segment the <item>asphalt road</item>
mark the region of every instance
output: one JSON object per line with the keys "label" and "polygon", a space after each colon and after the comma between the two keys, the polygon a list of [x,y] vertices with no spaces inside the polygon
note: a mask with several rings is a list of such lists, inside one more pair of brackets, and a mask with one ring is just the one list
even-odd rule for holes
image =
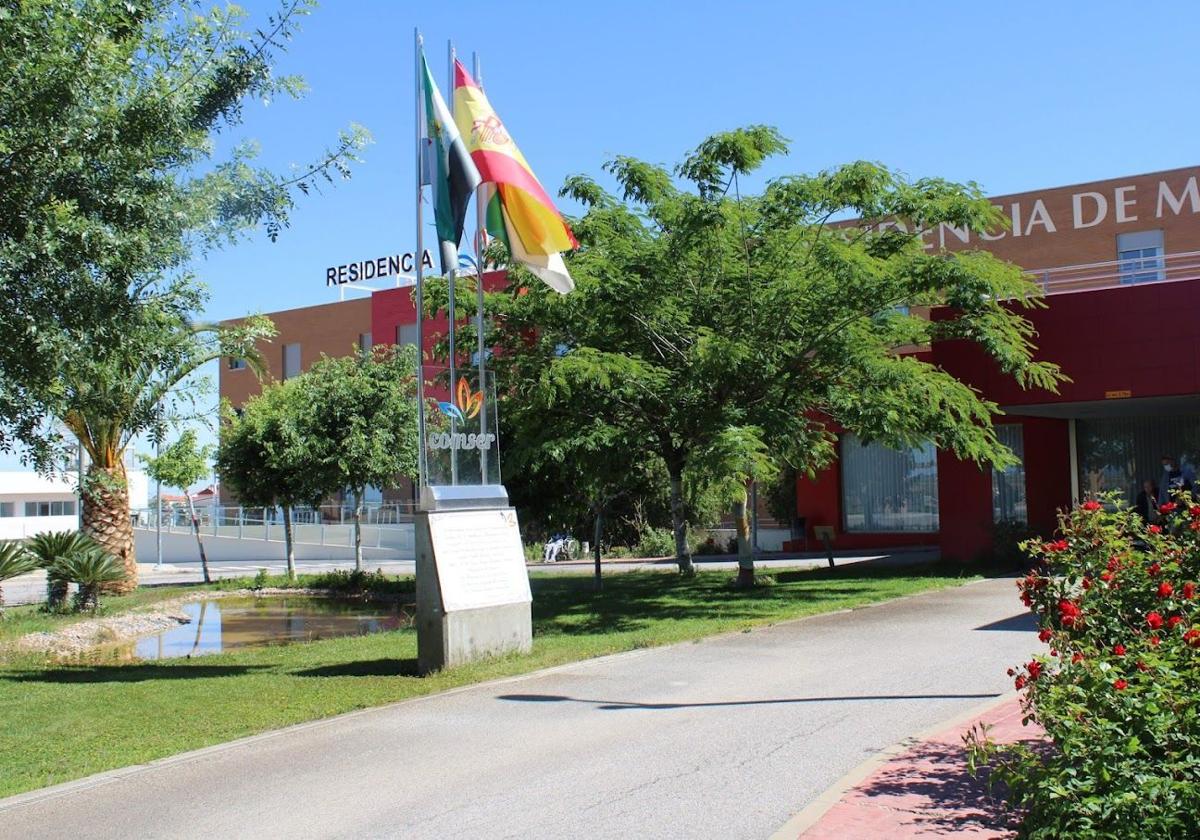
{"label": "asphalt road", "polygon": [[766,838],[848,771],[877,751],[1011,689],[1003,670],[1037,647],[1031,623],[1016,599],[1011,579],[999,579],[696,643],[633,652],[310,724],[0,803],[0,837],[7,838],[418,838]]}

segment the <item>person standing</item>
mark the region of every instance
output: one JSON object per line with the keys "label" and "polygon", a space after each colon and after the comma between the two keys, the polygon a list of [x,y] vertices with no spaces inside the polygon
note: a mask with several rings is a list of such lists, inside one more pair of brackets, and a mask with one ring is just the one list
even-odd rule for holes
{"label": "person standing", "polygon": [[1182,468],[1179,463],[1173,456],[1163,455],[1161,460],[1163,472],[1159,487],[1158,501],[1160,505],[1173,500],[1178,491],[1185,491],[1191,495],[1194,483],[1194,473],[1190,467]]}
{"label": "person standing", "polygon": [[1143,482],[1142,489],[1138,494],[1135,503],[1135,509],[1138,514],[1147,524],[1151,524],[1158,518],[1157,509],[1159,494],[1159,489],[1153,480],[1148,479]]}

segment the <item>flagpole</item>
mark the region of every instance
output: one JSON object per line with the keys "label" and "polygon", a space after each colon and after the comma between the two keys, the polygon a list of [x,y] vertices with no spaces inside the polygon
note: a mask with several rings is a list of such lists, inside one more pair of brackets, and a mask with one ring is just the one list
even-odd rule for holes
{"label": "flagpole", "polygon": [[[450,401],[454,401],[457,381],[456,372],[455,311],[455,282],[457,273],[458,243],[455,243],[455,254],[448,271],[448,309],[449,379]],[[448,62],[449,90],[454,91],[454,77],[455,52],[452,41],[447,40]],[[451,485],[458,485],[458,477],[457,448],[450,448],[451,467]],[[451,431],[452,435],[457,431],[456,420],[451,417]]]}
{"label": "flagpole", "polygon": [[[484,330],[484,289],[483,285],[484,263],[484,248],[486,240],[486,223],[484,202],[485,188],[482,182],[476,190],[476,216],[477,228],[476,233],[477,311],[476,315],[478,380],[481,397],[480,412],[480,434],[488,434],[487,410],[488,398]],[[488,477],[488,449],[480,449],[481,484],[490,484]],[[472,52],[474,82],[482,88],[483,84],[479,57],[477,52]]]}
{"label": "flagpole", "polygon": [[423,359],[424,348],[423,307],[423,254],[422,207],[422,170],[423,154],[421,129],[424,93],[424,88],[421,57],[423,42],[418,29],[414,26],[415,104],[415,143],[416,189],[415,196],[416,244],[415,275],[417,406],[418,428],[418,490],[428,482],[428,466],[425,445],[425,405]]}

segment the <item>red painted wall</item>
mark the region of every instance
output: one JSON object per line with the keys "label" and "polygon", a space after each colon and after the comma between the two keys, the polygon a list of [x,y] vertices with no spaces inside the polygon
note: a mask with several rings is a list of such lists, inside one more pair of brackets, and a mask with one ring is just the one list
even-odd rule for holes
{"label": "red painted wall", "polygon": [[[1019,405],[1104,400],[1106,392],[1128,390],[1134,398],[1200,393],[1200,281],[1181,281],[1051,296],[1046,309],[1023,312],[1036,328],[1037,358],[1057,362],[1072,382],[1061,385],[1059,394],[1023,390],[974,345],[960,341],[940,343],[933,348],[934,361],[958,378],[974,385],[989,399],[1003,405]],[[946,317],[945,313],[934,313],[934,317]]]}
{"label": "red painted wall", "polygon": [[[398,326],[416,324],[416,309],[412,298],[413,292],[411,286],[374,292],[371,297],[371,329],[373,342],[377,344],[395,344]],[[438,317],[426,319],[424,323],[423,346],[427,359],[436,345],[446,332],[448,320],[443,311],[439,311]],[[496,291],[504,288],[507,281],[506,271],[484,272],[484,287],[486,291]],[[467,316],[473,318],[476,310],[472,307]],[[467,356],[475,350],[473,346],[464,352]]]}

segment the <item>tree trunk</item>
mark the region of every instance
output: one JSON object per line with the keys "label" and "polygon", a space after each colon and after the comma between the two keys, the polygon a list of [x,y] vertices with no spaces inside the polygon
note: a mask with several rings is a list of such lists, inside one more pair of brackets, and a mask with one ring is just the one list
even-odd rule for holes
{"label": "tree trunk", "polygon": [[88,468],[86,482],[82,496],[82,531],[94,539],[106,551],[123,564],[125,571],[125,579],[105,586],[106,590],[118,594],[127,594],[138,586],[138,572],[129,505],[128,488],[124,466],[119,460],[115,466],[103,467],[93,462]]}
{"label": "tree trunk", "polygon": [[290,505],[282,505],[284,520],[285,544],[287,571],[287,575],[289,579],[295,579],[296,575],[293,529],[292,516],[292,509]]}
{"label": "tree trunk", "polygon": [[601,541],[603,532],[603,509],[595,509],[593,537],[594,536],[593,550],[594,562],[594,578],[595,588],[598,592],[602,587],[602,568],[601,564],[602,560]]}
{"label": "tree trunk", "polygon": [[682,493],[682,480],[681,471],[670,473],[670,505],[673,531],[676,549],[676,559],[681,573],[687,576],[695,575],[695,569],[687,543],[686,534],[686,524],[684,520],[684,507]]}
{"label": "tree trunk", "polygon": [[735,502],[733,509],[733,515],[736,531],[738,567],[737,586],[748,588],[755,586],[755,572],[754,559],[750,539],[750,523],[746,498],[743,496]]}
{"label": "tree trunk", "polygon": [[354,525],[354,543],[355,571],[361,571],[363,567],[362,560],[361,529],[362,494],[357,492],[355,500]]}
{"label": "tree trunk", "polygon": [[54,573],[53,567],[47,569],[47,608],[53,611],[65,609],[66,603],[69,593],[70,582]]}
{"label": "tree trunk", "polygon": [[188,507],[194,532],[198,545],[199,553],[202,565],[203,581],[207,584],[211,583],[210,573],[205,550],[203,544],[198,520],[190,493],[184,487],[184,492],[187,499]]}

